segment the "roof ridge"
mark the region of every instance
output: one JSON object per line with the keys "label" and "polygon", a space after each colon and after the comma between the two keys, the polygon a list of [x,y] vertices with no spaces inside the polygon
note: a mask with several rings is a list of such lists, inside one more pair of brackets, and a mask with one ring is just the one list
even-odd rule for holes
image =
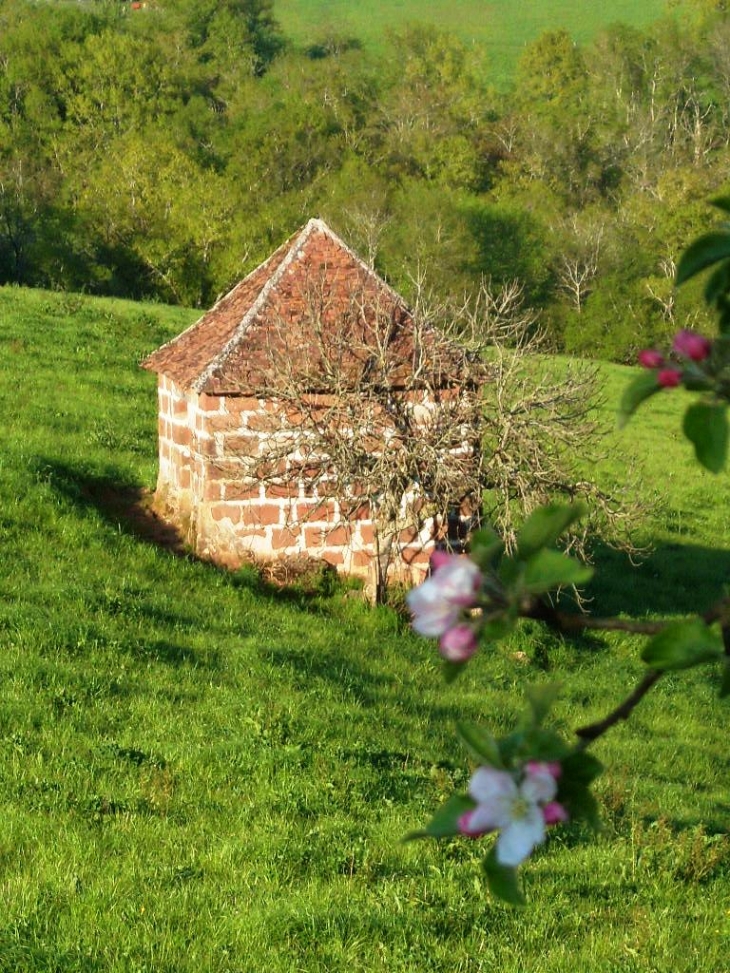
{"label": "roof ridge", "polygon": [[[241,340],[252,321],[263,308],[268,300],[269,295],[301,250],[304,244],[313,231],[316,220],[310,220],[298,233],[289,238],[292,242],[288,252],[272,275],[267,280],[254,301],[235,329],[232,336],[215,357],[200,374],[192,386],[194,390],[200,392],[213,376],[218,365],[227,358]],[[264,261],[256,270],[260,269],[268,261]],[[288,240],[283,246],[287,246]]]}
{"label": "roof ridge", "polygon": [[320,218],[313,218],[308,221],[307,227],[315,223],[320,230],[330,236],[336,244],[344,250],[380,287],[384,287],[396,304],[410,313],[410,309],[402,296],[382,277],[357,254],[325,221]]}
{"label": "roof ridge", "polygon": [[310,218],[305,225],[281,246],[287,246],[291,240],[288,252],[268,279],[229,339],[220,351],[199,375],[191,387],[200,393],[214,376],[216,371],[237,347],[252,323],[265,307],[272,292],[293,262],[301,253],[314,232],[318,231],[329,237],[332,242],[355,262],[381,290],[385,290],[392,301],[406,311],[410,311],[403,298],[381,277],[359,257],[325,221],[320,218]]}

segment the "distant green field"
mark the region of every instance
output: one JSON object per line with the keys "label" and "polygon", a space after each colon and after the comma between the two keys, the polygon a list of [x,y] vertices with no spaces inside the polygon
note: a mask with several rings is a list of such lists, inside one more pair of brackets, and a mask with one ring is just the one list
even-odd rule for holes
{"label": "distant green field", "polygon": [[508,79],[524,46],[549,29],[566,28],[578,43],[589,41],[600,28],[615,22],[646,26],[663,15],[667,8],[666,0],[609,0],[601,4],[577,0],[520,0],[516,3],[485,2],[481,0],[371,0],[365,3],[354,0],[275,0],[275,13],[286,33],[296,44],[304,46],[320,39],[328,33],[359,38],[370,49],[381,50],[388,31],[398,29],[409,23],[431,24],[453,32],[465,42],[484,48],[487,73],[497,82]]}

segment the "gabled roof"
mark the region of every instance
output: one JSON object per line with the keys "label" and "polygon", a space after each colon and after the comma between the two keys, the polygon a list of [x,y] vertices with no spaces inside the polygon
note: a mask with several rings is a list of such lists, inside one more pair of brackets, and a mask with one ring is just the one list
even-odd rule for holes
{"label": "gabled roof", "polygon": [[[274,392],[278,378],[285,374],[299,383],[304,391],[326,390],[333,367],[355,388],[367,370],[373,367],[373,349],[387,346],[389,387],[403,386],[416,363],[422,363],[428,340],[421,331],[417,340],[412,316],[402,298],[354,253],[322,220],[312,219],[183,333],[157,350],[142,363],[142,367],[164,374],[184,388],[216,395]],[[464,381],[459,366],[466,362],[458,353],[451,362],[452,380]]]}

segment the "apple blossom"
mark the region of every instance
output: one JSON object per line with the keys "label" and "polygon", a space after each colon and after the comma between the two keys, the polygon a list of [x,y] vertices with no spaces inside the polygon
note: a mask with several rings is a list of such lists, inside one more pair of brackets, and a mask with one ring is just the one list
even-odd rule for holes
{"label": "apple blossom", "polygon": [[711,341],[704,336],[690,330],[685,329],[678,332],[675,337],[672,350],[677,354],[690,359],[696,362],[704,361],[710,354],[712,347]]}
{"label": "apple blossom", "polygon": [[562,776],[562,766],[559,761],[528,761],[525,765],[525,769],[526,773],[530,774],[549,773],[556,781]]}
{"label": "apple blossom", "polygon": [[661,367],[664,363],[664,358],[659,351],[652,349],[643,349],[637,355],[638,363],[643,367],[649,369],[653,369]]}
{"label": "apple blossom", "polygon": [[413,615],[412,627],[418,634],[428,637],[440,637],[457,624],[461,614],[461,607],[445,599],[439,588],[434,582],[434,578],[429,578],[423,584],[407,593],[406,600]]}
{"label": "apple blossom", "polygon": [[442,637],[450,630],[459,625],[464,610],[475,605],[482,582],[481,572],[475,563],[465,557],[440,553],[431,560],[436,565],[433,574],[422,584],[408,593],[406,599],[413,616],[412,626],[417,633],[428,637]]}
{"label": "apple blossom", "polygon": [[434,572],[439,568],[450,562],[450,561],[454,555],[451,554],[443,550],[435,550],[430,557],[430,563],[431,571]]}
{"label": "apple blossom", "polygon": [[467,557],[456,555],[441,555],[434,570],[431,580],[437,585],[444,598],[452,603],[467,607],[473,605],[482,583],[481,573],[477,565]]}
{"label": "apple blossom", "polygon": [[548,764],[530,762],[520,775],[486,766],[479,767],[472,777],[469,787],[469,794],[476,803],[475,807],[460,817],[459,828],[465,835],[476,836],[496,830],[500,831],[496,845],[496,858],[501,865],[516,867],[529,856],[534,848],[545,840],[546,825],[560,819],[559,814],[565,812],[561,805],[554,801],[557,790],[556,777]]}
{"label": "apple blossom", "polygon": [[472,626],[463,623],[454,626],[446,631],[441,637],[439,644],[441,655],[449,661],[457,663],[465,662],[474,654],[478,645],[476,635]]}
{"label": "apple blossom", "polygon": [[546,825],[550,826],[556,824],[563,823],[569,820],[568,812],[562,804],[556,801],[551,801],[542,806],[542,811],[544,820]]}
{"label": "apple blossom", "polygon": [[678,368],[669,367],[660,370],[657,375],[657,380],[659,385],[664,388],[670,388],[677,387],[681,382],[682,373]]}

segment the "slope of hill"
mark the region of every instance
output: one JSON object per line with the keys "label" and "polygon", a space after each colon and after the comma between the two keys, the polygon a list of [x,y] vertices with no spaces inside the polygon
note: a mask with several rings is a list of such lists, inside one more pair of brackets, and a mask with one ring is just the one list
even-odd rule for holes
{"label": "slope of hill", "polygon": [[[531,904],[526,910],[509,910],[489,898],[479,876],[485,842],[400,843],[468,776],[468,759],[452,733],[456,719],[477,720],[499,734],[515,722],[526,685],[565,677],[556,717],[565,730],[604,714],[641,675],[640,641],[614,633],[576,644],[530,628],[495,646],[485,645],[456,684],[444,687],[433,643],[414,636],[393,611],[368,609],[341,591],[307,594],[270,588],[251,570],[228,574],[149,542],[113,503],[155,484],[156,402],[154,377],[138,368],[140,359],[192,321],[197,311],[0,287],[0,683],[0,888],[0,973],[292,973],[442,973],[446,970],[560,973],[707,973],[726,970],[730,883],[727,790],[726,710],[717,698],[718,678],[711,670],[671,675],[643,703],[633,719],[601,740],[595,751],[608,768],[597,787],[606,828],[595,842],[574,824],[560,830],[524,869]],[[729,478],[698,475],[677,432],[680,399],[667,393],[612,446],[616,465],[629,449],[650,459],[647,499],[666,488],[673,509],[653,510],[646,524],[662,545],[639,573],[617,558],[606,568],[623,607],[637,592],[637,576],[674,610],[686,611],[699,590],[709,596],[730,575],[730,554],[714,547],[728,532]],[[607,367],[612,402],[629,370]]]}
{"label": "slope of hill", "polygon": [[517,5],[477,0],[375,0],[365,3],[354,0],[275,0],[275,13],[285,32],[297,44],[303,46],[317,42],[329,35],[359,39],[367,47],[381,49],[389,31],[412,23],[429,24],[453,32],[466,43],[480,46],[485,50],[486,70],[497,84],[508,81],[523,47],[548,29],[566,28],[577,42],[586,42],[602,27],[618,21],[644,27],[662,16],[667,10],[666,0],[645,0],[641,4],[628,0],[609,0],[601,4],[587,3],[583,0],[522,0]]}

